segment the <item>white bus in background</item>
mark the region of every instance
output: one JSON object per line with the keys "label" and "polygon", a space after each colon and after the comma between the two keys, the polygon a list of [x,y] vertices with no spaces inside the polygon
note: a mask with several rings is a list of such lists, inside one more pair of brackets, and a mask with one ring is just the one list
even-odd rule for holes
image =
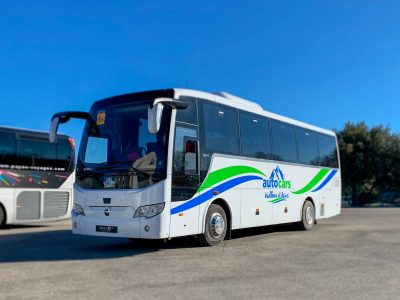
{"label": "white bus in background", "polygon": [[89,112],[64,112],[53,115],[51,124],[50,139],[54,141],[59,123],[64,123],[73,117],[87,119],[78,155],[72,221],[74,234],[151,239],[161,239],[198,234],[203,244],[214,245],[229,237],[230,230],[275,224],[297,222],[304,230],[312,229],[316,220],[338,215],[341,210],[341,179],[336,137],[334,132],[265,111],[258,104],[224,93],[208,93],[184,89],[169,89],[156,91],[127,94],[95,102]]}
{"label": "white bus in background", "polygon": [[67,136],[59,135],[58,143],[50,143],[48,139],[48,133],[24,129],[19,129],[7,127],[0,127],[0,225],[55,221],[69,218],[72,205],[72,192],[74,164],[74,141]]}

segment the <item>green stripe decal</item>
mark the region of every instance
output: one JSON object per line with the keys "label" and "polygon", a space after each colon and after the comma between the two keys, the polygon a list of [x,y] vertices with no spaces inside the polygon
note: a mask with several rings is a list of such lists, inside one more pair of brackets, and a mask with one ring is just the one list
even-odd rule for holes
{"label": "green stripe decal", "polygon": [[272,203],[279,202],[281,200],[283,200],[283,198],[275,198],[277,199],[270,200],[268,201]]}
{"label": "green stripe decal", "polygon": [[5,185],[9,186],[10,185],[5,179],[1,177],[0,179]]}
{"label": "green stripe decal", "polygon": [[316,186],[329,171],[328,169],[321,169],[309,183],[301,189],[291,193],[296,194],[302,194],[307,192]]}
{"label": "green stripe decal", "polygon": [[228,167],[217,170],[213,172],[209,173],[207,177],[203,183],[199,188],[199,191],[209,188],[214,185],[225,180],[235,176],[244,174],[253,173],[259,174],[265,176],[266,176],[264,173],[259,170],[252,167],[246,166],[230,166],[232,167]]}

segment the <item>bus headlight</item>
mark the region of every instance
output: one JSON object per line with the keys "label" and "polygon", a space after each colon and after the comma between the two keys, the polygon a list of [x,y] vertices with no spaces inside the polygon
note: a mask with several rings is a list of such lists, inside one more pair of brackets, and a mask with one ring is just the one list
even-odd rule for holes
{"label": "bus headlight", "polygon": [[134,218],[139,217],[143,217],[150,218],[155,216],[159,214],[163,211],[165,204],[166,203],[158,203],[158,204],[142,206],[137,209],[134,215]]}
{"label": "bus headlight", "polygon": [[84,209],[82,208],[83,207],[77,204],[74,204],[73,206],[72,213],[74,216],[78,216],[80,215],[85,216]]}

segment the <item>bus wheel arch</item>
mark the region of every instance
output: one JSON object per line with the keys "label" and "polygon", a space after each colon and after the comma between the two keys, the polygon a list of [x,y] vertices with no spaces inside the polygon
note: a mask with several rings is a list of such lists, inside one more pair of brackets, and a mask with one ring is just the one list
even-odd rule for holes
{"label": "bus wheel arch", "polygon": [[225,200],[220,198],[210,202],[207,208],[205,214],[203,218],[203,232],[200,236],[200,244],[207,246],[213,246],[218,244],[225,239],[230,239],[231,223],[231,211],[229,206]]}
{"label": "bus wheel arch", "polygon": [[316,209],[314,200],[310,197],[307,197],[304,201],[301,207],[300,214],[300,222],[298,222],[298,227],[302,230],[311,230],[316,222],[315,223],[316,217]]}
{"label": "bus wheel arch", "polygon": [[227,218],[228,224],[229,225],[227,227],[229,232],[232,228],[232,213],[230,208],[228,204],[224,199],[220,198],[219,198],[217,199],[210,203],[211,204],[209,205],[214,204],[221,206],[224,210]]}
{"label": "bus wheel arch", "polygon": [[309,196],[303,201],[303,205],[304,207],[304,203],[307,201],[310,201],[313,205],[315,210],[316,205],[315,207],[315,204],[314,199],[310,196]]}
{"label": "bus wheel arch", "polygon": [[4,226],[6,224],[7,218],[7,214],[4,206],[0,201],[0,228]]}

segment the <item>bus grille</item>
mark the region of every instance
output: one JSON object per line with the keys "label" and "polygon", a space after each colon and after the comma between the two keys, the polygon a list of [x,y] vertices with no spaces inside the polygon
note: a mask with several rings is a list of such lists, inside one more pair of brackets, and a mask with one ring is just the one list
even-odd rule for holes
{"label": "bus grille", "polygon": [[47,191],[45,192],[44,193],[44,204],[43,217],[46,218],[52,218],[64,216],[67,213],[69,201],[69,192],[59,192]]}
{"label": "bus grille", "polygon": [[39,219],[40,217],[40,192],[32,191],[25,191],[27,192],[22,192],[18,195],[17,200],[17,207],[16,218],[19,220],[32,220]]}

